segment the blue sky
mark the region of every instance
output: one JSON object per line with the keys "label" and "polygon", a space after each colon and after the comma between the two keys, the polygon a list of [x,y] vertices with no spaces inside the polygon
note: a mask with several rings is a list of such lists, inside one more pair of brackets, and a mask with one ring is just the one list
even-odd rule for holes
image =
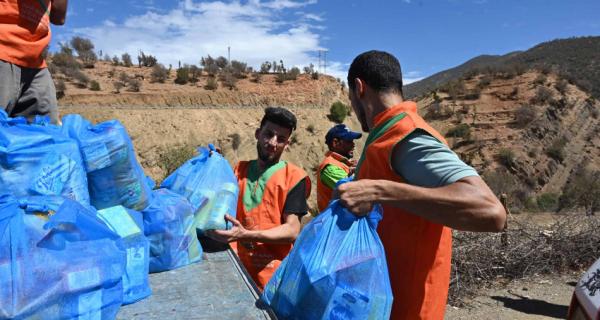
{"label": "blue sky", "polygon": [[231,46],[231,57],[257,67],[263,61],[283,60],[287,66],[304,66],[310,63],[318,64],[317,50],[327,50],[328,73],[344,79],[348,66],[356,55],[367,50],[375,49],[387,51],[400,58],[406,83],[411,82],[457,65],[480,54],[503,54],[517,50],[525,50],[543,41],[576,36],[600,35],[600,0],[397,0],[393,1],[313,0],[246,0],[242,1],[156,0],[70,0],[66,26],[53,28],[52,50],[56,50],[58,41],[66,41],[74,35],[86,36],[92,39],[98,49],[113,56],[128,52],[135,58],[139,50],[156,55],[161,63],[176,67],[178,62],[198,64],[201,57],[209,54],[213,56],[227,55],[227,47]]}

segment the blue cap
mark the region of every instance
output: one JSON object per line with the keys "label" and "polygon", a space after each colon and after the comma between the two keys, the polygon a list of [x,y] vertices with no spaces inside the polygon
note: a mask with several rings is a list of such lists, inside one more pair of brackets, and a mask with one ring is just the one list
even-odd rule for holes
{"label": "blue cap", "polygon": [[337,124],[328,131],[325,138],[326,144],[330,144],[334,137],[342,140],[353,140],[358,139],[362,137],[362,133],[352,131],[344,124]]}

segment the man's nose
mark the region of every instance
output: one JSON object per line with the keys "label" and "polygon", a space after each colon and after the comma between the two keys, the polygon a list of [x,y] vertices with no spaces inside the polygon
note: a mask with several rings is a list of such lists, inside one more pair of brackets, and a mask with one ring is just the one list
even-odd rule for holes
{"label": "man's nose", "polygon": [[277,145],[278,137],[275,135],[268,140],[268,144],[272,146],[276,146]]}

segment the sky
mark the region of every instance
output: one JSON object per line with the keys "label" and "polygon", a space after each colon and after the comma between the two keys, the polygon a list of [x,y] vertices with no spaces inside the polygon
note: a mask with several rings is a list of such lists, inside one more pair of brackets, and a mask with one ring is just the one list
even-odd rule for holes
{"label": "sky", "polygon": [[60,42],[66,42],[74,36],[82,36],[92,39],[96,50],[111,56],[129,52],[135,63],[139,51],[154,55],[165,65],[198,64],[202,56],[227,56],[229,46],[232,60],[239,60],[257,68],[265,61],[283,61],[287,68],[297,66],[301,68],[312,63],[318,70],[320,49],[326,52],[327,64],[326,73],[345,80],[347,70],[354,57],[362,52],[375,49],[390,52],[401,61],[405,85],[460,64],[481,54],[504,54],[519,50],[525,50],[539,43],[559,38],[582,36],[600,36],[600,0],[363,0],[241,0],[237,1],[163,0],[71,0],[69,4],[66,25],[54,27],[50,51],[58,50]]}

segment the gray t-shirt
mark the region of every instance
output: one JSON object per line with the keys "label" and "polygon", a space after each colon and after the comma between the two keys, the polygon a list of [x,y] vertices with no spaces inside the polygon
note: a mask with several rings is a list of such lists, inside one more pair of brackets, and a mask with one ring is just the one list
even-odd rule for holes
{"label": "gray t-shirt", "polygon": [[418,186],[425,187],[439,187],[451,184],[463,178],[471,176],[479,176],[476,170],[462,161],[456,154],[445,145],[424,131],[418,130],[408,135],[398,146],[401,157],[398,161],[400,165],[400,174],[407,183]]}

